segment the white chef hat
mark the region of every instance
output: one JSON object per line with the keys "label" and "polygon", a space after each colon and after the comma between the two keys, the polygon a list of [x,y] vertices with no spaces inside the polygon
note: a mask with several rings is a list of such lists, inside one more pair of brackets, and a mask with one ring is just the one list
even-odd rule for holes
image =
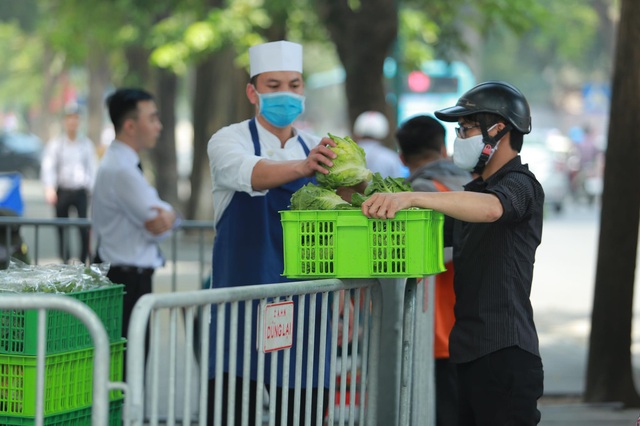
{"label": "white chef hat", "polygon": [[264,72],[279,71],[296,71],[302,73],[302,45],[287,41],[276,41],[253,46],[249,48],[250,64],[250,78],[256,75]]}

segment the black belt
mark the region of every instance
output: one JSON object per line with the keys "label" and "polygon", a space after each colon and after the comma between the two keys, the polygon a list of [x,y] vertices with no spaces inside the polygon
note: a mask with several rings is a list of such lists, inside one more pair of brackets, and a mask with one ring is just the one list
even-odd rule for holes
{"label": "black belt", "polygon": [[58,186],[57,191],[64,192],[83,192],[87,191],[87,188],[63,188],[59,187]]}
{"label": "black belt", "polygon": [[154,268],[148,268],[136,266],[124,265],[112,265],[109,269],[115,272],[130,273],[135,273],[139,275],[149,275],[149,276],[153,274],[155,270]]}

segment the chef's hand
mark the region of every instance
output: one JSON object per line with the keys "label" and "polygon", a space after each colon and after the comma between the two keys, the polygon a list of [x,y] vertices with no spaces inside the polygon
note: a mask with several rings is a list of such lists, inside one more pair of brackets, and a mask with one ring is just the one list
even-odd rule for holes
{"label": "chef's hand", "polygon": [[325,136],[318,145],[311,150],[305,161],[304,166],[307,171],[307,176],[311,176],[316,172],[327,174],[330,172],[324,166],[330,167],[333,166],[332,158],[334,160],[338,155],[330,149],[328,146],[335,147],[336,143],[331,139]]}

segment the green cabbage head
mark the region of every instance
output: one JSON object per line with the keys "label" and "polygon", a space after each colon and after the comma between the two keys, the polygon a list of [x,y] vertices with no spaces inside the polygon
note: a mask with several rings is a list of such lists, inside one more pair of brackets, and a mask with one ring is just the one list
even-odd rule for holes
{"label": "green cabbage head", "polygon": [[290,210],[331,210],[354,209],[350,204],[342,199],[334,190],[320,187],[312,183],[309,183],[293,193],[290,203]]}
{"label": "green cabbage head", "polygon": [[372,173],[366,166],[365,152],[359,145],[348,136],[342,138],[328,133],[329,137],[336,143],[336,147],[329,147],[338,155],[333,161],[333,167],[325,167],[329,170],[329,174],[323,174],[316,171],[316,180],[320,186],[328,188],[333,188],[353,186],[365,181],[370,181],[372,177]]}

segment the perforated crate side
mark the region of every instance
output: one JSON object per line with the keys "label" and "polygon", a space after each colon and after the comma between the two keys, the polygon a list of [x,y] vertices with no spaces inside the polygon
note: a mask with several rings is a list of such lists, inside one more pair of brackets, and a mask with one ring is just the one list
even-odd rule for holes
{"label": "perforated crate side", "polygon": [[[37,310],[0,310],[0,353],[9,354],[36,355],[37,351]],[[85,291],[63,294],[84,303],[94,311],[101,320],[111,342],[118,342],[122,336],[123,285],[114,285]],[[93,343],[90,333],[79,319],[70,313],[50,309],[47,313],[47,333],[46,350],[47,354],[52,354],[83,349],[91,347]]]}
{"label": "perforated crate side", "polygon": [[284,240],[284,275],[291,278],[368,278],[419,277],[444,271],[442,260],[442,214],[430,210],[421,209],[399,211],[394,219],[369,219],[357,210],[302,211],[281,211]]}
{"label": "perforated crate side", "polygon": [[[46,356],[45,364],[44,415],[51,415],[76,409],[89,407],[92,401],[93,381],[93,348],[83,350],[68,352]],[[37,357],[20,355],[0,355],[0,415],[29,417],[35,415],[35,410],[37,386]],[[125,340],[111,344],[110,369],[110,381],[121,381],[123,376],[123,364]],[[109,398],[115,400],[122,397],[122,392],[118,390],[110,391]]]}

